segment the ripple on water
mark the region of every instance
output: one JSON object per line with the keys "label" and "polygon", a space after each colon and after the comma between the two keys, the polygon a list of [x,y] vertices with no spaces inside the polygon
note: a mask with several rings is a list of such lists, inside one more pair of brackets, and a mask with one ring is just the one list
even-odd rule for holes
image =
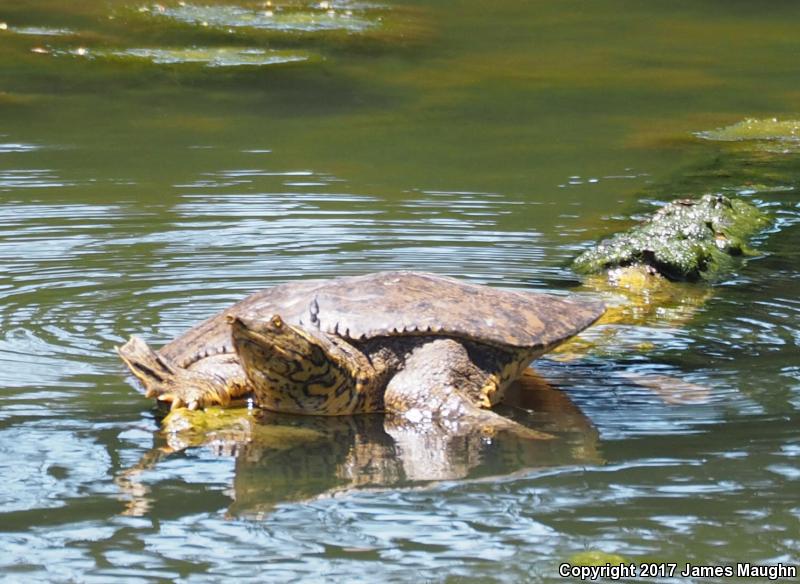
{"label": "ripple on water", "polygon": [[54,170],[44,169],[17,169],[0,171],[0,192],[8,192],[20,189],[59,188],[72,185],[57,175]]}
{"label": "ripple on water", "polygon": [[[425,257],[426,269],[464,274],[493,272],[513,282],[521,276],[526,281],[525,264],[544,253],[537,244],[538,234],[532,231],[512,232],[498,228],[497,218],[512,211],[514,204],[482,193],[438,193],[435,200],[427,202],[422,194],[388,200],[371,196],[334,192],[306,193],[266,192],[259,194],[187,194],[176,209],[181,218],[175,229],[176,246],[205,250],[210,263],[235,261],[238,253],[246,254],[250,262],[255,255],[256,269],[264,261],[263,272],[273,274],[284,272],[275,260],[285,254],[291,255],[294,274],[302,273],[311,262],[320,276],[363,272],[358,264],[375,269],[418,268],[420,257]],[[271,177],[277,172],[225,171],[224,177]],[[504,250],[516,249],[514,262]],[[497,244],[494,250],[487,243]]]}
{"label": "ripple on water", "polygon": [[0,154],[17,153],[31,152],[39,149],[40,147],[34,144],[16,143],[0,143]]}
{"label": "ripple on water", "polygon": [[[99,424],[82,418],[71,424],[54,422],[53,404],[68,388],[81,386],[81,399],[110,417],[113,399],[96,391],[98,376],[122,371],[110,348],[128,333],[141,333],[158,344],[252,290],[287,280],[360,273],[368,269],[425,268],[499,285],[531,288],[572,278],[564,266],[571,249],[561,234],[543,234],[525,224],[532,205],[508,195],[475,192],[419,191],[376,194],[353,193],[344,182],[323,173],[253,168],[251,154],[243,168],[201,173],[196,180],[175,186],[179,196],[165,202],[103,205],[29,201],[27,192],[49,193],[66,184],[53,170],[0,171],[0,188],[15,193],[0,204],[0,324],[0,385],[27,389],[3,393],[0,424],[0,470],[6,489],[0,500],[0,523],[30,509],[29,526],[15,533],[0,533],[0,569],[23,565],[45,580],[179,579],[194,571],[212,577],[373,581],[441,580],[445,574],[514,583],[538,574],[553,574],[556,561],[584,549],[685,560],[721,557],[707,542],[721,543],[724,553],[753,560],[796,555],[796,523],[797,419],[781,419],[799,378],[797,368],[766,363],[767,354],[797,347],[798,302],[783,289],[765,287],[712,301],[707,320],[680,330],[646,327],[624,331],[629,340],[658,344],[658,352],[562,363],[542,361],[542,374],[569,394],[601,432],[607,466],[563,467],[480,484],[453,483],[406,491],[347,493],[325,499],[281,504],[263,516],[232,521],[227,515],[236,462],[196,452],[175,456],[140,474],[140,484],[158,507],[143,519],[125,517],[111,478],[117,455],[131,467],[149,440],[150,421],[132,417],[124,427],[140,424],[149,429],[125,433],[111,427],[109,440],[89,433]],[[670,405],[658,392],[631,379],[626,373],[677,378],[710,388],[706,401]],[[773,387],[752,390],[743,380],[740,364],[727,369],[703,362],[716,346],[724,356],[764,356],[761,379],[791,395],[762,399]],[[32,514],[78,499],[89,501],[99,521],[86,521],[83,508],[36,524]],[[769,372],[795,381],[771,384]],[[758,297],[752,309],[742,314],[743,302]],[[795,277],[785,267],[778,279]]]}
{"label": "ripple on water", "polygon": [[5,268],[0,277],[0,359],[6,366],[0,368],[0,384],[9,387],[55,383],[69,375],[96,371],[99,362],[106,359],[112,342],[118,339],[114,306],[120,275],[115,258],[104,253],[104,243],[113,238],[114,221],[122,216],[122,208],[117,206],[78,204],[10,203],[0,206],[0,228],[4,232],[0,244],[0,262]]}
{"label": "ripple on water", "polygon": [[739,306],[738,299],[731,299],[727,308],[731,318],[712,323],[707,340],[725,342],[731,350],[753,349],[760,352],[779,351],[788,346],[800,346],[800,299],[775,296],[762,300],[756,300],[750,303],[746,314],[736,313],[734,306]]}
{"label": "ripple on water", "polygon": [[[105,447],[92,439],[81,435],[83,428],[76,422],[74,430],[50,420],[26,421],[10,427],[0,428],[0,474],[4,487],[0,496],[0,517],[10,512],[29,509],[44,509],[63,506],[67,499],[88,494],[87,489],[93,484],[101,484],[107,481],[110,459]],[[5,528],[10,528],[9,521],[0,519]]]}
{"label": "ripple on water", "polygon": [[[321,192],[288,192],[284,183],[287,176],[305,176],[315,182],[340,186],[341,179],[308,171],[285,171],[250,167],[203,173],[204,178],[176,186],[184,193],[168,213],[172,219],[166,229],[119,232],[109,251],[122,254],[131,249],[144,248],[147,255],[142,258],[162,276],[158,282],[144,282],[132,291],[137,303],[130,307],[134,314],[157,310],[166,327],[157,333],[165,339],[254,289],[303,277],[325,277],[356,274],[379,269],[419,269],[421,256],[425,258],[425,269],[508,286],[530,285],[530,266],[546,255],[537,233],[531,230],[515,231],[501,228],[497,221],[521,204],[487,193],[437,192],[433,202],[424,202],[429,195],[413,192],[390,198],[322,188]],[[417,204],[426,204],[425,215],[418,215]],[[137,269],[127,277],[138,279]]]}

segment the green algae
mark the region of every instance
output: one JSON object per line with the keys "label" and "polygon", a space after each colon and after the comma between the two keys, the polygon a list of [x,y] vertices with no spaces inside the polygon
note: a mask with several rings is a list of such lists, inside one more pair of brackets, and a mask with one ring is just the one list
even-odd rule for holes
{"label": "green algae", "polygon": [[583,285],[576,291],[602,294],[608,308],[599,322],[605,324],[647,325],[656,322],[671,326],[677,326],[688,322],[700,306],[704,304],[713,293],[709,287],[699,283],[681,282],[674,282],[651,272],[646,266],[639,265],[613,269],[599,274],[593,274],[584,278]]}
{"label": "green algae", "polygon": [[0,107],[26,106],[35,105],[40,100],[40,96],[29,94],[21,94],[3,91],[0,91]]}
{"label": "green algae", "polygon": [[604,566],[608,564],[615,565],[626,564],[630,562],[622,556],[617,554],[608,553],[597,550],[588,550],[583,552],[579,552],[569,557],[568,561],[571,565],[578,566]]}
{"label": "green algae", "polygon": [[167,18],[182,23],[212,28],[231,29],[256,29],[289,33],[312,33],[326,31],[345,31],[351,33],[359,33],[382,25],[379,17],[370,18],[367,11],[355,13],[351,9],[338,11],[325,4],[317,8],[276,7],[253,9],[229,5],[195,5],[182,3],[174,7],[154,6],[147,10],[152,16]]}
{"label": "green algae", "polygon": [[191,410],[183,408],[172,411],[163,419],[161,431],[173,451],[181,450],[186,448],[214,444],[233,447],[252,443],[264,448],[283,450],[314,442],[323,438],[323,434],[312,429],[263,423],[258,419],[257,411],[246,408],[230,408],[210,407],[203,410]]}
{"label": "green algae", "polygon": [[757,152],[777,154],[788,154],[800,152],[800,120],[780,120],[776,118],[759,119],[753,118],[748,118],[740,122],[722,128],[696,133],[698,137],[708,140],[722,142],[733,142],[737,148]]}
{"label": "green algae", "polygon": [[361,45],[387,44],[393,47],[416,43],[430,35],[418,12],[407,8],[391,7],[382,4],[322,1],[317,3],[284,1],[235,4],[196,4],[176,2],[143,6],[136,11],[122,11],[125,21],[139,25],[150,34],[189,35],[211,39],[234,39],[238,41],[299,44],[305,45],[310,42],[343,47]]}
{"label": "green algae", "polygon": [[602,241],[576,258],[572,264],[575,271],[582,274],[598,273],[615,268],[636,265],[647,265],[654,272],[672,280],[715,280],[734,269],[734,257],[751,253],[746,244],[747,239],[770,224],[768,217],[753,205],[745,201],[720,195],[706,195],[696,200],[680,200],[667,204],[649,219],[627,231]]}
{"label": "green algae", "polygon": [[272,66],[315,61],[319,60],[319,56],[299,51],[233,47],[192,47],[190,48],[136,48],[121,50],[91,50],[82,48],[67,52],[70,54],[90,58],[141,61],[146,61],[158,65],[200,64],[209,67]]}
{"label": "green algae", "polygon": [[[69,56],[125,63],[129,61],[159,65],[201,64],[210,68],[265,67],[321,61],[326,50],[363,44],[372,48],[377,44],[393,48],[412,42],[426,30],[418,17],[419,12],[408,8],[372,3],[324,0],[319,2],[289,0],[260,2],[249,1],[195,4],[174,0],[137,6],[121,5],[104,14],[93,13],[91,21],[76,20],[73,27],[49,26],[45,21],[26,24],[0,21],[0,37],[24,52],[58,57]],[[88,30],[99,25],[107,32]],[[31,47],[30,42],[42,43]]]}
{"label": "green algae", "polygon": [[77,36],[78,33],[69,29],[63,28],[54,28],[33,26],[15,27],[6,26],[5,23],[0,23],[0,30],[5,31],[9,33],[30,36],[52,37],[63,36]]}
{"label": "green algae", "polygon": [[581,286],[574,291],[583,294],[600,295],[606,305],[606,311],[595,326],[551,351],[550,357],[559,361],[571,361],[590,353],[612,358],[624,358],[632,352],[646,352],[654,349],[652,329],[678,328],[689,322],[697,312],[714,294],[712,287],[699,283],[675,282],[654,273],[646,266],[639,265],[613,269],[605,272],[586,276]]}
{"label": "green algae", "polygon": [[800,120],[779,120],[775,118],[764,119],[748,118],[740,122],[719,129],[697,133],[698,137],[716,141],[733,141],[764,140],[800,142]]}

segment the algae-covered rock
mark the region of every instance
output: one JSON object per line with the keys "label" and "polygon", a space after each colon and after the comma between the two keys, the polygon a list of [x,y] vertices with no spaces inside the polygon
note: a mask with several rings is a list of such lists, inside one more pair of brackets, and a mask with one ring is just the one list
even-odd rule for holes
{"label": "algae-covered rock", "polygon": [[[707,195],[697,200],[680,200],[667,204],[644,222],[601,242],[578,257],[574,263],[575,270],[585,275],[580,291],[601,295],[608,309],[596,326],[557,348],[550,358],[568,362],[588,353],[620,358],[631,353],[653,350],[658,344],[654,341],[667,329],[674,329],[687,323],[713,294],[713,288],[706,284],[734,269],[736,256],[752,253],[746,245],[747,238],[769,224],[767,216],[749,202],[717,195]],[[650,383],[636,383],[653,389],[657,387],[659,394],[688,393],[687,388],[670,380],[655,379]]]}
{"label": "algae-covered rock", "polygon": [[749,253],[746,243],[747,239],[770,223],[765,214],[750,203],[720,195],[706,195],[697,200],[678,200],[666,205],[650,218],[626,232],[617,234],[581,254],[573,263],[574,270],[583,274],[598,273],[620,267],[641,265],[671,280],[713,280],[733,268],[733,257]]}

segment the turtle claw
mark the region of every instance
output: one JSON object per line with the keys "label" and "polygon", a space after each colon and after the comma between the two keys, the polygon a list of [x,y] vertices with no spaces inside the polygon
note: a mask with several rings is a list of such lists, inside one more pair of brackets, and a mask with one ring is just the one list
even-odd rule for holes
{"label": "turtle claw", "polygon": [[186,391],[179,389],[175,391],[167,391],[159,394],[156,390],[151,389],[146,392],[146,397],[150,398],[155,397],[158,402],[169,405],[172,411],[182,408],[186,408],[190,410],[200,410],[210,406],[224,404],[222,397],[216,394],[202,394],[198,392],[190,391]]}
{"label": "turtle claw", "polygon": [[147,389],[144,394],[146,398],[153,398],[157,396],[157,392],[156,390],[151,388],[152,389]]}

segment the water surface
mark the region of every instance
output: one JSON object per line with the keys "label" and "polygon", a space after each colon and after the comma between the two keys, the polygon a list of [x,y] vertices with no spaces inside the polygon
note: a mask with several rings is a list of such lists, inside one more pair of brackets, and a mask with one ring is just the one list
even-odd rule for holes
{"label": "water surface", "polygon": [[[250,581],[558,581],[556,567],[575,553],[597,549],[636,561],[800,563],[800,433],[800,309],[798,153],[762,152],[693,135],[751,117],[797,117],[796,34],[800,11],[793,3],[699,2],[440,2],[331,3],[340,14],[354,10],[355,25],[288,30],[224,21],[211,27],[195,22],[177,2],[154,4],[93,0],[69,5],[51,0],[28,0],[0,6],[0,11],[0,201],[0,541],[0,571],[7,581],[213,581],[228,576]],[[543,359],[537,368],[556,393],[505,412],[557,437],[550,443],[467,443],[420,468],[407,464],[409,451],[370,418],[338,426],[306,428],[329,438],[297,448],[284,441],[234,454],[205,446],[162,457],[157,417],[114,354],[113,347],[135,333],[157,346],[251,291],[276,283],[389,269],[422,269],[498,286],[563,293],[580,285],[567,264],[580,249],[672,198],[708,192],[742,195],[772,213],[776,225],[754,243],[760,252],[714,289],[688,321],[658,319],[622,327],[613,346],[576,360]],[[647,375],[672,377],[707,389],[700,397],[676,400],[632,380]],[[210,66],[196,55],[225,54],[263,56],[263,61]],[[221,16],[261,10],[257,4],[218,2]],[[272,62],[265,50],[303,58]]]}

